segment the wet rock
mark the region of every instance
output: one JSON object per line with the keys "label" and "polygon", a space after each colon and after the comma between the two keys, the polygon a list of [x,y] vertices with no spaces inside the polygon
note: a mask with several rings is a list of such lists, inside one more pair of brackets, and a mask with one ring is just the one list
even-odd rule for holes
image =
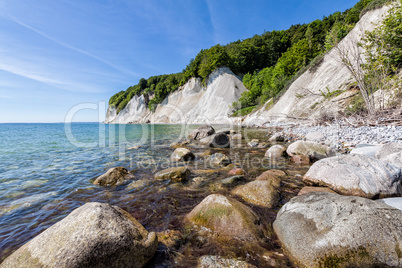
{"label": "wet rock", "polygon": [[143,180],[138,180],[134,181],[128,185],[127,184],[126,190],[130,190],[139,188],[143,188],[150,184],[150,180],[146,179],[141,179]]}
{"label": "wet rock", "polygon": [[238,176],[234,176],[220,180],[219,183],[221,186],[226,187],[230,187],[235,185],[240,182],[246,181],[246,179],[245,177],[241,175],[236,175]]}
{"label": "wet rock", "polygon": [[256,268],[256,266],[250,264],[244,261],[226,258],[225,258],[218,256],[211,256],[207,255],[209,256],[203,256],[199,258],[197,268]]}
{"label": "wet rock", "polygon": [[275,187],[279,187],[281,183],[281,180],[287,176],[287,175],[284,171],[280,170],[273,169],[264,172],[259,176],[255,179],[258,180],[265,180],[272,181],[272,182]]}
{"label": "wet rock", "polygon": [[235,168],[231,170],[230,170],[228,174],[229,175],[233,176],[240,175],[245,175],[246,173],[244,169],[240,168]]}
{"label": "wet rock", "polygon": [[277,205],[280,197],[279,193],[277,189],[277,182],[273,180],[255,180],[244,185],[236,187],[232,192],[234,194],[240,196],[244,200],[249,203],[258,206],[271,208]]}
{"label": "wet rock", "polygon": [[360,196],[368,198],[385,197],[402,194],[402,184],[401,169],[395,166],[364,155],[351,154],[349,155],[344,155],[323,159],[313,164],[305,175],[303,181],[308,184],[324,186],[328,187],[338,193],[346,195],[351,195]]}
{"label": "wet rock", "polygon": [[185,148],[177,148],[173,153],[171,156],[171,160],[174,161],[178,162],[181,161],[190,161],[195,159],[195,156],[189,149]]}
{"label": "wet rock", "polygon": [[109,169],[105,174],[104,174],[98,177],[93,183],[94,184],[104,186],[112,186],[119,185],[125,182],[127,180],[132,179],[135,177],[133,175],[129,173],[127,169],[123,167],[117,167]]}
{"label": "wet rock", "polygon": [[308,158],[313,161],[315,160],[319,160],[328,157],[335,156],[335,152],[333,150],[326,146],[318,143],[307,141],[296,141],[289,146],[286,151],[288,155],[292,157],[295,155],[299,155],[308,157]]}
{"label": "wet rock", "polygon": [[154,176],[156,180],[170,180],[173,182],[178,182],[187,181],[188,178],[191,173],[188,167],[173,167],[157,172]]}
{"label": "wet rock", "polygon": [[299,192],[298,195],[302,195],[315,192],[319,192],[336,193],[334,191],[326,187],[313,187],[305,186],[307,187],[303,187]]}
{"label": "wet rock", "polygon": [[382,145],[373,145],[365,144],[362,144],[358,145],[349,153],[354,154],[360,154],[372,157],[375,157],[376,153],[382,148]]}
{"label": "wet rock", "polygon": [[234,199],[217,194],[212,194],[207,197],[190,212],[186,217],[189,221],[198,226],[206,228],[222,237],[233,238],[248,241],[255,241],[264,237],[263,231],[260,225],[259,226],[260,219],[257,214],[253,212],[250,208]]}
{"label": "wet rock", "polygon": [[230,146],[230,141],[229,136],[223,133],[218,133],[202,139],[199,142],[204,145],[214,148],[229,148]]}
{"label": "wet rock", "polygon": [[197,189],[201,188],[205,185],[206,179],[207,178],[201,177],[196,177],[194,178],[193,178],[189,181],[188,186],[191,189]]}
{"label": "wet rock", "polygon": [[212,155],[211,155],[209,159],[210,164],[213,166],[226,166],[230,164],[231,162],[230,158],[224,154],[220,153],[216,153]]}
{"label": "wet rock", "polygon": [[274,141],[272,142],[278,141],[276,142],[281,142],[285,141],[285,136],[281,133],[275,133],[270,137],[269,141]]}
{"label": "wet rock", "polygon": [[200,140],[212,135],[215,133],[215,129],[212,126],[206,125],[192,131],[190,133],[187,137],[191,140]]}
{"label": "wet rock", "polygon": [[265,142],[262,142],[258,144],[257,148],[259,148],[264,149],[269,147],[269,144]]}
{"label": "wet rock", "polygon": [[293,198],[281,208],[273,225],[275,231],[282,245],[296,266],[303,267],[399,267],[402,260],[400,246],[402,242],[402,212],[387,205],[364,198],[326,193],[311,193]]}
{"label": "wet rock", "polygon": [[155,233],[150,233],[134,218],[127,212],[118,207],[102,203],[88,203],[72,211],[68,216],[34,238],[17,250],[2,263],[0,267],[95,267],[143,267],[152,257],[156,250],[158,242]]}
{"label": "wet rock", "polygon": [[402,197],[396,197],[392,198],[388,198],[376,200],[379,202],[385,203],[386,204],[390,206],[400,210],[402,211]]}
{"label": "wet rock", "polygon": [[265,156],[265,157],[274,158],[278,158],[286,155],[286,147],[282,145],[273,145],[266,151]]}

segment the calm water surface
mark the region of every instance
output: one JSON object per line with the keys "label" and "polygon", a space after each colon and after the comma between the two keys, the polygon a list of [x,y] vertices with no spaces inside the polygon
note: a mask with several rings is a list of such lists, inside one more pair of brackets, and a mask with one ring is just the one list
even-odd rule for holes
{"label": "calm water surface", "polygon": [[[68,213],[87,202],[107,202],[127,210],[150,231],[178,230],[186,235],[185,244],[178,247],[179,251],[173,253],[159,247],[155,258],[148,266],[168,267],[173,266],[183,267],[194,265],[198,257],[205,254],[236,255],[240,257],[248,258],[257,265],[264,261],[256,252],[254,257],[247,252],[238,252],[233,248],[223,249],[213,241],[199,238],[183,224],[183,217],[205,197],[214,192],[231,195],[227,190],[208,186],[194,190],[184,185],[177,185],[152,180],[153,172],[169,166],[168,159],[173,150],[169,144],[185,137],[188,132],[198,126],[158,125],[105,125],[94,123],[77,123],[72,125],[56,124],[0,124],[0,262],[20,246],[56,222],[64,218]],[[93,179],[113,167],[122,165],[134,171],[136,179],[126,184],[116,187],[100,187],[92,184]],[[242,164],[244,156],[249,155],[263,158],[265,150],[252,150],[232,149],[224,151]],[[303,184],[293,179],[283,186],[282,203],[292,197]],[[306,171],[307,167],[293,165],[286,160],[278,164],[294,178]],[[264,166],[246,167],[250,179],[268,168]],[[269,222],[273,220],[277,211],[255,208]],[[208,175],[210,180],[227,177],[227,170],[219,169],[212,175]],[[282,254],[274,240],[260,247]],[[191,163],[194,169],[204,169],[202,160]],[[266,137],[266,132],[259,132],[256,136]],[[249,251],[259,252],[259,246]],[[193,149],[198,153],[206,149]],[[128,149],[134,146],[140,146],[135,149]]]}

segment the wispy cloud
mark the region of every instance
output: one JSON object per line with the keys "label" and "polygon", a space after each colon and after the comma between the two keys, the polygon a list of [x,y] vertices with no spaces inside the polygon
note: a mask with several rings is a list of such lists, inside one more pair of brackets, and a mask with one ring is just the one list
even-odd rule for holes
{"label": "wispy cloud", "polygon": [[214,3],[210,0],[206,0],[205,2],[207,6],[209,14],[210,22],[213,30],[212,35],[214,39],[214,43],[216,44],[219,43],[218,30],[218,24],[216,19],[215,18],[215,10],[213,7]]}
{"label": "wispy cloud", "polygon": [[140,77],[140,74],[131,71],[126,69],[124,69],[100,57],[89,52],[73,46],[55,38],[29,25],[19,20],[11,15],[5,15],[7,16],[2,16],[16,23],[21,26],[34,32],[51,41],[56,43],[61,46],[79,53],[89,57],[105,64],[120,72],[121,72],[134,76]]}

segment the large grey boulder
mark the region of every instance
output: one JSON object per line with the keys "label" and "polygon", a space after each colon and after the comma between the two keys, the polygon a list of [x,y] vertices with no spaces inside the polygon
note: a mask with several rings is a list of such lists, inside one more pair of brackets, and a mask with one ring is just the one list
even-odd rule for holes
{"label": "large grey boulder", "polygon": [[32,267],[92,267],[96,268],[125,267],[143,267],[152,257],[156,250],[158,242],[154,232],[149,233],[140,223],[127,212],[118,207],[102,203],[88,203],[72,211],[68,216],[43,232],[18,249],[1,264],[1,268]]}
{"label": "large grey boulder", "polygon": [[119,185],[125,182],[127,180],[132,179],[135,177],[133,175],[129,173],[127,169],[123,167],[117,167],[109,169],[105,174],[104,174],[98,177],[93,183],[93,184],[105,186],[112,186]]}
{"label": "large grey boulder", "polygon": [[295,264],[300,267],[401,267],[402,263],[401,247],[402,243],[402,212],[385,204],[364,198],[349,196],[345,196],[329,193],[311,193],[293,198],[278,212],[277,217],[273,225],[275,231],[283,247]]}
{"label": "large grey boulder", "polygon": [[308,141],[296,141],[289,146],[286,151],[288,155],[292,157],[294,156],[298,156],[299,155],[307,157],[312,160],[318,160],[333,156],[335,156],[335,152],[327,146],[319,144],[319,143]]}
{"label": "large grey boulder", "polygon": [[379,159],[382,159],[388,156],[389,155],[400,152],[402,152],[402,143],[392,142],[393,143],[388,143],[383,146],[382,147],[381,149],[377,151],[375,156]]}
{"label": "large grey boulder", "polygon": [[388,163],[392,164],[400,168],[402,168],[402,151],[396,153],[394,153],[387,155],[379,159],[381,160]]}
{"label": "large grey boulder", "polygon": [[186,161],[194,160],[195,158],[195,156],[189,149],[185,148],[178,148],[172,153],[171,158],[172,159],[170,160],[178,162],[181,161],[187,162]]}
{"label": "large grey boulder", "polygon": [[235,238],[248,241],[254,241],[264,237],[263,231],[259,225],[260,219],[257,214],[252,211],[249,207],[232,198],[217,194],[213,194],[208,196],[189,213],[186,217],[189,221],[196,225],[207,229],[223,237],[230,238]]}
{"label": "large grey boulder", "polygon": [[194,130],[189,133],[188,138],[191,140],[200,140],[205,138],[215,133],[215,129],[211,126],[207,125]]}
{"label": "large grey boulder", "polygon": [[368,198],[387,197],[402,194],[402,184],[401,169],[395,166],[374,158],[363,155],[353,154],[348,155],[344,155],[323,159],[313,164],[305,175],[303,181],[308,184],[313,185],[326,186],[338,193],[346,195],[354,195]]}

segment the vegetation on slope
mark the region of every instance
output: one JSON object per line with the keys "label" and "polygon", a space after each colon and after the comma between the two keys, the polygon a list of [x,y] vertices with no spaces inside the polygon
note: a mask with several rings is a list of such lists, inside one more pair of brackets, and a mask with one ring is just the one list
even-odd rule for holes
{"label": "vegetation on slope", "polygon": [[239,101],[233,104],[235,110],[260,104],[273,97],[278,95],[297,72],[307,65],[316,57],[324,53],[325,49],[325,42],[327,34],[335,27],[342,29],[338,32],[343,38],[359,19],[360,14],[369,8],[377,8],[373,3],[382,2],[386,0],[361,0],[352,8],[344,12],[337,12],[321,20],[317,20],[307,24],[291,26],[288,30],[266,32],[248,39],[233,42],[224,46],[218,44],[208,49],[202,50],[190,62],[181,73],[166,75],[154,76],[147,79],[141,78],[138,84],[116,94],[109,101],[109,105],[117,108],[117,112],[123,109],[134,95],[148,94],[153,96],[148,105],[152,111],[158,103],[164,100],[167,95],[186,83],[192,77],[201,77],[204,82],[208,75],[216,69],[225,66],[230,68],[235,74],[244,75],[244,84],[249,90],[243,94]]}

